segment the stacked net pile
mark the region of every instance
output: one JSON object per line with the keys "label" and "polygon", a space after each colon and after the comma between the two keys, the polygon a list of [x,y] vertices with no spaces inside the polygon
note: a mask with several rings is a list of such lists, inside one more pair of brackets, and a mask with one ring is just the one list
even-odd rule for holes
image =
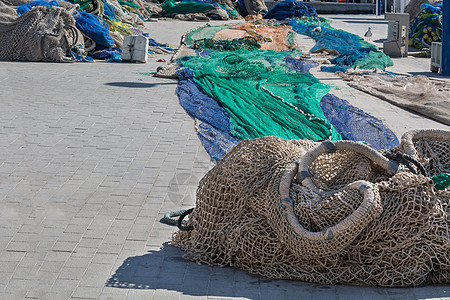
{"label": "stacked net pile", "polygon": [[284,20],[288,18],[292,18],[295,17],[300,18],[305,16],[308,17],[317,17],[317,12],[315,8],[305,3],[299,1],[293,0],[285,0],[273,6],[264,16],[265,19],[269,19]]}
{"label": "stacked net pile", "polygon": [[437,4],[442,3],[442,0],[412,0],[405,6],[404,11],[404,13],[408,13],[410,16],[410,25],[412,26],[416,19],[420,15],[422,6],[422,4],[426,3],[431,4]]}
{"label": "stacked net pile", "polygon": [[[298,19],[293,19],[290,23],[294,31],[300,34],[306,35],[312,38],[316,41],[316,45],[310,50],[312,52],[324,49],[337,51],[339,55],[330,62],[337,66],[330,67],[326,66],[321,67],[322,71],[336,72],[337,71],[344,71],[350,68],[371,69],[378,68],[384,70],[385,68],[394,65],[390,57],[379,51],[376,46],[362,40],[359,36],[340,30],[332,28],[327,20],[320,18],[304,18]],[[321,22],[321,32],[314,31],[318,23],[319,19]]]}
{"label": "stacked net pile", "polygon": [[433,5],[426,3],[421,5],[421,10],[420,14],[415,20],[412,26],[410,36],[409,45],[414,47],[418,49],[427,48],[431,48],[432,42],[442,42],[442,4],[437,4]]}
{"label": "stacked net pile", "polygon": [[39,6],[25,12],[19,17],[13,21],[0,23],[0,60],[18,60],[41,61],[51,61],[56,62],[71,61],[72,57],[68,53],[73,45],[77,43],[79,37],[78,31],[75,27],[75,21],[70,12],[60,7],[55,7],[51,8],[43,6]]}
{"label": "stacked net pile", "polygon": [[406,108],[427,116],[450,126],[450,84],[447,82],[429,78],[425,76],[410,76],[398,75],[382,72],[360,71],[340,73],[344,80],[349,81],[348,85],[401,107]]}
{"label": "stacked net pile", "polygon": [[449,211],[450,190],[436,190],[429,176],[436,172],[449,172],[450,132],[434,131],[430,132],[416,132],[404,137],[397,150],[416,154],[415,158],[425,163],[427,176],[415,174],[363,144],[345,141],[319,143],[307,140],[291,141],[273,137],[242,141],[215,166],[201,181],[198,188],[196,206],[186,225],[193,227],[179,231],[174,235],[173,244],[186,251],[185,258],[201,263],[236,267],[271,278],[297,280],[327,284],[348,284],[390,286],[413,286],[425,283],[450,283],[450,262]]}
{"label": "stacked net pile", "polygon": [[[294,34],[290,26],[283,26],[266,21],[257,21],[252,23],[248,22],[236,25],[209,26],[201,27],[190,32],[185,36],[184,41],[187,45],[193,46],[197,48],[230,51],[241,49],[255,50],[257,49],[282,51],[295,49]],[[227,45],[229,47],[224,46],[218,47],[218,44]]]}

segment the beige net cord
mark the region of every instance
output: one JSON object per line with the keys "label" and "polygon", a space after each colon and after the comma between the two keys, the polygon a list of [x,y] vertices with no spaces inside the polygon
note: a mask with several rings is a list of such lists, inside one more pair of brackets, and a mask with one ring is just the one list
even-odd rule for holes
{"label": "beige net cord", "polygon": [[59,7],[50,7],[40,6],[32,9],[26,12],[15,20],[10,22],[0,22],[0,60],[17,60],[40,61],[49,61],[62,62],[73,61],[72,57],[66,56],[66,52],[76,43],[80,35],[79,31],[75,26],[75,21],[72,16],[72,12]]}
{"label": "beige net cord", "polygon": [[400,146],[399,147],[401,151],[419,160],[425,167],[429,176],[439,175],[450,171],[450,150],[448,146],[450,138],[450,131],[431,129],[426,130],[417,130],[408,132],[402,137]]}
{"label": "beige net cord", "polygon": [[[346,284],[392,286],[414,286],[424,283],[450,283],[450,260],[449,213],[450,191],[438,191],[429,177],[413,174],[403,166],[389,160],[364,144],[346,141],[318,143],[306,140],[290,141],[275,137],[264,138],[242,141],[205,175],[198,186],[196,206],[187,223],[193,230],[175,232],[172,243],[186,251],[185,258],[201,263],[242,268],[251,273],[279,279],[289,279],[328,284]],[[398,150],[411,141],[417,158],[431,175],[435,172],[450,172],[450,140],[448,131],[406,133]]]}

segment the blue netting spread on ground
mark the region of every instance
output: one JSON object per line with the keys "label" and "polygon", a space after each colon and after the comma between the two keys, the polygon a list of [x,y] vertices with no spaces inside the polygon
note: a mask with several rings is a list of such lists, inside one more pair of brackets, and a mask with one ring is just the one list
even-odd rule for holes
{"label": "blue netting spread on ground", "polygon": [[[199,86],[192,81],[193,74],[191,70],[187,69],[179,69],[178,74],[180,79],[177,91],[182,107],[194,118],[199,120],[198,130],[198,134],[205,148],[209,154],[214,160],[218,161],[241,140],[231,135],[229,122],[230,116],[218,102],[204,93]],[[326,117],[344,139],[366,142],[370,144],[376,149],[389,149],[398,145],[399,141],[393,132],[385,126],[381,121],[359,109],[351,105],[347,101],[330,94],[322,98],[320,105]],[[299,65],[307,62],[297,61]]]}
{"label": "blue netting spread on ground", "polygon": [[112,47],[115,43],[110,34],[110,28],[109,24],[99,17],[88,13],[84,12],[77,11],[73,16],[76,22],[76,27],[93,40],[98,44],[107,47]]}
{"label": "blue netting spread on ground", "polygon": [[180,79],[176,92],[179,97],[180,103],[187,113],[193,117],[202,121],[207,122],[217,129],[224,132],[230,133],[230,122],[229,124],[230,117],[229,113],[214,99],[204,93],[202,89],[192,80],[192,71],[186,69],[182,69],[177,72]]}
{"label": "blue netting spread on ground", "polygon": [[264,15],[264,19],[270,19],[283,20],[288,18],[297,17],[301,17],[306,16],[313,17],[317,16],[316,9],[309,5],[295,0],[286,0],[279,3],[274,6]]}
{"label": "blue netting spread on ground", "polygon": [[310,73],[310,69],[319,65],[319,63],[312,61],[304,61],[298,60],[291,56],[287,56],[285,60],[288,66],[300,72],[309,73]]}
{"label": "blue netting spread on ground", "polygon": [[192,81],[193,75],[192,71],[188,69],[180,69],[177,73],[180,80],[177,87],[176,92],[179,97],[180,104],[190,116],[201,121],[198,125],[198,134],[206,150],[213,159],[218,161],[241,140],[232,136],[230,132],[230,116],[218,102],[203,92],[199,86]]}
{"label": "blue netting spread on ground", "polygon": [[17,7],[17,12],[19,16],[28,11],[32,9],[33,7],[38,6],[49,6],[58,7],[59,5],[57,1],[51,1],[47,2],[42,0],[38,0],[27,4],[19,5]]}
{"label": "blue netting spread on ground", "polygon": [[316,41],[315,46],[310,50],[313,51],[325,48],[338,51],[341,55],[331,61],[337,66],[322,66],[321,71],[333,72],[340,71],[344,72],[348,69],[358,67],[362,69],[371,69],[376,68],[383,69],[394,64],[388,56],[383,53],[378,51],[378,48],[374,45],[361,40],[359,36],[340,30],[335,29],[322,26],[320,33],[312,30],[318,26],[311,23],[311,19],[307,21],[294,19],[288,24],[290,24],[295,32],[311,37]]}
{"label": "blue netting spread on ground", "polygon": [[339,98],[333,95],[329,94],[322,98],[320,104],[326,117],[341,135],[343,139],[358,141],[363,141],[368,143],[377,150],[384,149],[390,149],[396,147],[399,143],[398,139],[393,132],[382,123],[382,121],[366,113],[360,109],[351,105],[348,101]]}
{"label": "blue netting spread on ground", "polygon": [[316,41],[316,45],[310,50],[313,51],[324,48],[327,48],[331,50],[335,50],[342,54],[347,52],[356,50],[361,51],[376,51],[378,50],[376,46],[371,44],[366,43],[363,46],[359,36],[340,30],[332,29],[334,28],[321,27],[321,32],[316,32],[312,30],[317,27],[317,25],[311,24],[307,24],[296,19],[294,19],[289,22],[295,32],[308,36],[312,38]]}
{"label": "blue netting spread on ground", "polygon": [[213,160],[218,161],[236,145],[241,141],[230,134],[222,131],[218,130],[206,122],[202,122],[197,126],[198,130],[198,134],[201,141],[206,150]]}

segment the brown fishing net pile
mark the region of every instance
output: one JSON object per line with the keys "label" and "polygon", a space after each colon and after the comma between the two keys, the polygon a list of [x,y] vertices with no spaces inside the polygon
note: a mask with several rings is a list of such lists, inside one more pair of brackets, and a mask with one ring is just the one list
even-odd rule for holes
{"label": "brown fishing net pile", "polygon": [[290,45],[288,35],[293,32],[291,26],[273,26],[262,23],[255,23],[248,22],[241,24],[224,29],[215,33],[213,39],[218,40],[232,40],[252,36],[261,46],[260,50],[270,50],[283,51],[295,49],[295,44],[291,44]]}
{"label": "brown fishing net pile", "polygon": [[346,81],[348,81],[348,85],[355,88],[398,106],[412,110],[450,126],[450,82],[426,77],[421,75],[417,76],[409,76],[392,74],[378,70],[372,71],[365,71],[357,70],[344,73],[337,73]]}
{"label": "brown fishing net pile", "polygon": [[52,61],[59,62],[72,60],[72,58],[66,56],[67,51],[82,38],[75,26],[75,21],[72,16],[72,12],[59,7],[53,7],[51,8],[42,6],[31,9],[13,21],[7,22],[0,22],[0,60],[17,60],[40,61]]}
{"label": "brown fishing net pile", "polygon": [[345,141],[319,143],[305,140],[289,141],[274,137],[242,141],[215,166],[201,181],[198,189],[196,206],[187,224],[193,226],[193,230],[180,230],[174,235],[173,244],[187,252],[185,258],[201,263],[234,266],[256,274],[279,279],[289,279],[328,284],[341,283],[363,285],[398,286],[414,286],[423,283],[450,283],[450,259],[449,214],[450,190],[436,190],[430,176],[450,171],[450,131],[418,131],[405,134],[399,147],[393,150],[408,154],[420,161],[428,172],[427,176],[414,174],[402,165],[388,160],[378,152],[360,143]]}

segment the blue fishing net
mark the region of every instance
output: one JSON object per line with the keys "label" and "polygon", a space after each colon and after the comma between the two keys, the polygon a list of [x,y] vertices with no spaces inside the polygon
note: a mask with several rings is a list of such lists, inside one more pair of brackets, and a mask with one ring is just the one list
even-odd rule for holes
{"label": "blue fishing net", "polygon": [[47,6],[58,7],[59,5],[57,1],[49,1],[49,2],[41,0],[37,0],[27,4],[19,5],[17,7],[17,12],[19,16],[37,6]]}
{"label": "blue fishing net", "polygon": [[121,62],[122,60],[121,56],[122,52],[122,49],[117,47],[106,47],[108,48],[98,47],[100,48],[104,48],[102,49],[97,50],[89,55],[95,59],[97,59],[104,60],[112,62]]}
{"label": "blue fishing net", "polygon": [[197,127],[198,131],[197,132],[200,139],[205,149],[213,160],[218,161],[236,145],[242,140],[233,137],[230,133],[223,132],[215,128],[206,122],[201,122]]}
{"label": "blue fishing net", "polygon": [[112,20],[116,20],[115,11],[115,7],[111,4],[107,2],[105,1],[107,0],[102,0],[103,4],[104,2],[103,11],[104,9],[103,14],[108,17],[108,18]]}
{"label": "blue fishing net", "polygon": [[328,49],[337,51],[341,54],[330,62],[337,66],[322,66],[321,71],[333,72],[340,71],[344,72],[348,69],[358,67],[362,69],[372,69],[377,68],[382,69],[394,65],[390,57],[379,51],[376,46],[362,40],[359,36],[340,30],[335,29],[327,25],[321,27],[321,32],[312,31],[317,27],[317,22],[312,19],[305,20],[294,19],[289,22],[295,32],[308,36],[314,39],[316,43],[311,52],[321,49]]}
{"label": "blue fishing net", "polygon": [[191,70],[187,69],[180,69],[177,73],[180,80],[176,92],[179,97],[180,104],[190,116],[201,121],[198,125],[198,134],[206,150],[213,159],[218,161],[241,140],[232,136],[230,130],[230,116],[218,102],[204,93],[198,85],[193,82],[193,74]]}
{"label": "blue fishing net", "polygon": [[249,14],[247,10],[245,5],[245,1],[243,0],[238,0],[238,6],[240,14],[244,17],[248,15]]}
{"label": "blue fishing net", "polygon": [[291,56],[287,56],[285,60],[286,64],[292,68],[300,72],[309,73],[311,68],[316,67],[320,64],[319,63],[312,61],[303,61],[296,59],[295,58]]}
{"label": "blue fishing net", "polygon": [[284,20],[288,18],[308,16],[309,17],[316,17],[317,15],[316,9],[309,5],[295,0],[286,0],[279,3],[274,6],[264,15],[264,19],[269,19]]}
{"label": "blue fishing net", "polygon": [[393,132],[382,123],[382,121],[370,115],[358,108],[353,106],[347,101],[330,94],[328,94],[322,98],[320,104],[326,117],[341,135],[343,139],[357,141],[363,141],[369,143],[373,148],[377,150],[394,148],[399,145],[399,140]]}
{"label": "blue fishing net", "polygon": [[98,44],[107,47],[112,47],[115,43],[110,34],[110,29],[109,24],[99,17],[88,13],[84,12],[77,11],[73,16],[76,22],[76,27],[93,40]]}

